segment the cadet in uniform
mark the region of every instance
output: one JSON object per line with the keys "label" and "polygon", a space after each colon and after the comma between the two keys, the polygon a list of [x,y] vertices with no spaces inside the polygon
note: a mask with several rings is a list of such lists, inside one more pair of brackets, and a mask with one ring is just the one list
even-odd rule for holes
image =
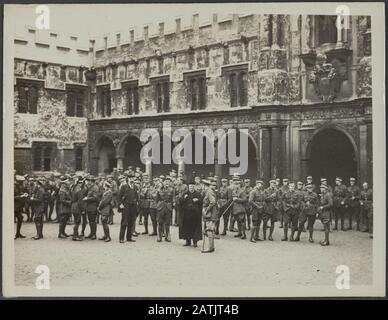
{"label": "cadet in uniform", "polygon": [[60,216],[59,218],[60,222],[59,223],[59,227],[58,238],[65,239],[70,236],[65,232],[65,231],[67,223],[69,219],[71,213],[72,203],[72,199],[70,193],[69,184],[68,186],[69,181],[67,177],[62,177],[61,179],[61,183],[59,191]]}
{"label": "cadet in uniform", "polygon": [[360,201],[361,215],[363,222],[364,226],[365,226],[363,231],[369,232],[370,234],[370,238],[373,238],[373,193],[372,188],[369,188],[368,182],[364,182],[362,186],[362,190],[360,193]]}
{"label": "cadet in uniform", "polygon": [[245,227],[246,227],[245,223],[246,223],[245,219],[246,213],[246,205],[247,199],[245,191],[242,187],[238,177],[234,176],[234,185],[232,191],[232,198],[233,202],[232,209],[232,214],[238,225],[238,234],[233,237],[239,237],[242,239],[246,239]]}
{"label": "cadet in uniform", "polygon": [[[217,194],[217,198],[220,215],[221,215],[222,215],[223,221],[223,230],[221,234],[222,235],[226,235],[226,231],[227,231],[230,213],[231,212],[230,208],[232,201],[232,193],[231,189],[228,185],[228,181],[226,178],[222,178],[221,181],[221,185],[219,189]],[[219,217],[221,220],[221,216]]]}
{"label": "cadet in uniform", "polygon": [[[250,203],[248,200],[246,203],[246,229],[249,230],[250,230],[251,222],[251,212],[252,208]],[[249,199],[249,195],[253,188],[251,187],[250,183],[250,179],[245,179],[244,182],[244,187],[243,187],[246,194],[246,199]]]}
{"label": "cadet in uniform", "polygon": [[86,176],[87,186],[87,194],[83,199],[86,203],[85,208],[86,214],[89,222],[90,230],[90,234],[84,238],[88,238],[92,240],[96,240],[97,223],[96,218],[97,220],[97,208],[99,201],[100,192],[99,188],[95,183],[95,179],[92,175]]}
{"label": "cadet in uniform", "polygon": [[99,238],[99,240],[102,240],[106,242],[110,242],[111,240],[109,226],[109,218],[111,214],[112,205],[113,197],[112,186],[110,182],[106,181],[104,184],[104,192],[100,201],[97,209],[99,212],[101,216],[101,222],[103,227],[104,235],[103,237]]}
{"label": "cadet in uniform", "polygon": [[162,235],[164,234],[166,242],[171,242],[170,233],[170,225],[172,220],[172,216],[173,202],[175,197],[174,193],[174,189],[170,185],[170,179],[171,178],[167,177],[164,182],[162,188],[158,192],[157,216],[158,230],[158,236],[157,241],[160,242],[162,241]]}
{"label": "cadet in uniform", "polygon": [[150,184],[148,176],[148,174],[143,174],[143,184],[142,184],[140,189],[139,190],[139,200],[140,220],[141,218],[142,216],[144,219],[144,225],[145,231],[141,234],[148,234],[148,218],[150,214]]}
{"label": "cadet in uniform", "polygon": [[26,198],[27,200],[28,195],[27,193],[23,191],[22,185],[22,181],[24,181],[24,179],[21,175],[20,179],[19,177],[15,175],[14,188],[14,215],[17,221],[15,239],[21,238],[25,238],[25,236],[21,234],[21,229],[23,220],[23,216],[22,213],[25,203]]}
{"label": "cadet in uniform", "polygon": [[261,222],[263,218],[264,214],[265,196],[265,192],[263,186],[263,181],[260,179],[256,180],[256,186],[252,190],[249,195],[249,202],[252,208],[251,214],[252,212],[252,227],[250,241],[252,242],[261,241],[259,235]]}
{"label": "cadet in uniform", "polygon": [[149,195],[150,203],[150,207],[149,211],[151,219],[152,224],[153,232],[148,235],[152,236],[156,236],[157,234],[157,213],[156,208],[157,210],[158,195],[159,185],[158,178],[154,178],[153,181],[153,185],[150,186]]}
{"label": "cadet in uniform", "polygon": [[124,238],[126,234],[126,241],[130,242],[134,242],[137,240],[132,239],[133,225],[135,224],[137,213],[138,191],[134,183],[134,175],[129,173],[128,181],[123,181],[121,185],[120,185],[118,197],[119,207],[122,214],[121,222],[120,227],[119,239],[120,243],[124,243]]}
{"label": "cadet in uniform", "polygon": [[356,183],[356,179],[352,177],[350,179],[350,184],[348,188],[347,189],[348,192],[347,197],[348,211],[349,221],[349,228],[347,229],[351,230],[352,229],[353,221],[353,216],[356,220],[356,230],[360,232],[360,191],[359,187],[354,183]]}
{"label": "cadet in uniform", "polygon": [[[216,181],[212,181],[204,180],[205,185],[206,184],[211,186],[205,190],[203,200],[202,217],[204,224],[204,235],[202,253],[210,253],[215,251],[214,240],[214,232],[215,224],[218,219],[217,201],[216,194],[216,188],[217,184]],[[207,248],[205,248],[206,239],[208,239],[208,244]]]}
{"label": "cadet in uniform", "polygon": [[32,239],[37,240],[44,238],[43,237],[43,227],[44,205],[44,195],[45,191],[44,190],[43,185],[45,181],[43,177],[40,177],[37,181],[37,182],[33,189],[31,198],[30,199],[31,204],[34,215],[34,221],[37,233],[37,235]]}
{"label": "cadet in uniform", "polygon": [[83,182],[83,181],[82,177],[78,177],[77,181],[70,187],[71,207],[71,214],[73,215],[74,223],[72,240],[75,241],[82,241],[82,239],[79,235],[78,232],[79,226],[81,222],[81,210],[80,203],[82,203],[82,197],[83,195],[81,191],[81,186]]}
{"label": "cadet in uniform", "polygon": [[270,180],[270,185],[265,191],[265,204],[264,208],[263,227],[263,239],[266,240],[267,223],[270,221],[270,232],[268,240],[273,241],[273,235],[275,223],[278,219],[278,211],[275,205],[278,201],[279,195],[278,189],[276,187],[276,180]]}
{"label": "cadet in uniform", "polygon": [[305,187],[306,191],[303,194],[301,201],[301,207],[299,219],[299,223],[298,234],[295,241],[300,241],[300,236],[302,232],[305,225],[307,219],[307,228],[309,232],[309,242],[313,243],[313,229],[316,217],[319,201],[318,195],[314,191],[314,184],[307,184]]}
{"label": "cadet in uniform", "polygon": [[290,241],[294,241],[294,234],[298,227],[298,221],[299,205],[300,197],[295,189],[295,183],[289,183],[289,190],[283,194],[282,200],[284,216],[284,236],[281,241],[288,241],[288,228],[291,224],[291,234]]}
{"label": "cadet in uniform", "polygon": [[318,209],[318,213],[317,215],[321,221],[324,226],[325,238],[325,240],[319,243],[323,246],[329,246],[330,220],[331,209],[333,205],[333,203],[332,194],[328,191],[329,189],[327,185],[323,184],[320,187],[321,194],[320,195],[320,205]]}
{"label": "cadet in uniform", "polygon": [[283,228],[284,226],[284,211],[282,199],[284,194],[285,193],[289,191],[289,186],[288,188],[289,180],[286,178],[285,177],[282,181],[282,185],[281,187],[279,182],[278,184],[277,182],[276,187],[278,190],[278,201],[275,205],[275,206],[279,213],[280,219],[280,224],[279,228]]}
{"label": "cadet in uniform", "polygon": [[342,179],[338,177],[336,179],[336,185],[334,189],[333,199],[334,203],[334,210],[335,226],[334,230],[338,230],[338,221],[340,218],[341,224],[341,230],[345,232],[344,223],[344,218],[346,210],[347,189],[345,185],[342,184]]}

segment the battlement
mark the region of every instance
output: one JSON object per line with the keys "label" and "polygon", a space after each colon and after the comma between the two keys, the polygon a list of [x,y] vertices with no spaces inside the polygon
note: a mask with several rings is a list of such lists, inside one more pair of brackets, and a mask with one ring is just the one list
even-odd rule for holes
{"label": "battlement", "polygon": [[257,30],[257,23],[258,16],[253,14],[230,14],[222,15],[214,14],[204,15],[194,14],[190,17],[177,17],[172,21],[161,21],[143,25],[143,27],[135,26],[128,27],[128,30],[106,34],[102,37],[95,37],[95,51],[97,60],[104,55],[105,50],[109,56],[111,52],[117,51],[127,47],[136,47],[136,51],[138,52],[153,45],[162,45],[167,47],[167,42],[172,50],[176,41],[180,41],[179,46],[182,47],[182,41],[189,46],[196,46],[203,42],[220,42],[241,33],[249,36],[254,35]]}
{"label": "battlement", "polygon": [[77,66],[91,66],[92,62],[94,41],[71,34],[59,33],[51,29],[49,30],[41,30],[31,26],[25,26],[20,28],[15,28],[15,36],[14,40],[15,50],[15,58],[43,61],[50,63],[56,63]]}

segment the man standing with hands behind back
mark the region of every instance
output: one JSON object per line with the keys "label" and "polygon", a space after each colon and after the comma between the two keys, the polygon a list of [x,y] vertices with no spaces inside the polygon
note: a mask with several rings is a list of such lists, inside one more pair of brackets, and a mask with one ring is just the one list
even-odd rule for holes
{"label": "man standing with hands behind back", "polygon": [[134,183],[134,175],[130,174],[127,182],[123,182],[119,190],[118,198],[119,208],[122,212],[122,216],[120,228],[119,239],[120,243],[124,243],[124,237],[126,233],[126,240],[129,242],[135,242],[136,240],[132,239],[132,232],[133,228],[136,218],[137,212],[138,192],[136,187]]}

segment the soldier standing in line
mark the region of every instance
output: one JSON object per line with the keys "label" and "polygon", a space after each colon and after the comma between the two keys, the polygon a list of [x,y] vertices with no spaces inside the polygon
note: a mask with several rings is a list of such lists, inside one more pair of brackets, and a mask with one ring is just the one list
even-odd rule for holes
{"label": "soldier standing in line", "polygon": [[245,222],[246,212],[246,205],[247,199],[245,191],[241,186],[238,176],[233,177],[234,182],[234,186],[232,190],[232,198],[233,202],[232,209],[232,214],[237,222],[238,226],[238,234],[233,237],[239,237],[242,239],[246,239],[245,225],[246,221]]}
{"label": "soldier standing in line", "polygon": [[150,214],[150,184],[148,176],[148,174],[143,174],[143,184],[142,184],[140,189],[139,190],[139,204],[140,216],[144,218],[144,225],[145,231],[141,234],[148,234],[148,218]]}
{"label": "soldier standing in line", "polygon": [[63,176],[62,178],[61,176],[61,183],[59,191],[59,203],[60,207],[59,228],[58,238],[63,239],[65,239],[70,236],[65,232],[66,226],[69,219],[71,213],[72,203],[72,199],[70,193],[69,185],[69,181],[67,177]]}
{"label": "soldier standing in line", "polygon": [[21,175],[19,179],[19,177],[15,175],[14,186],[14,215],[17,221],[15,240],[19,238],[25,238],[25,236],[21,234],[21,230],[23,219],[22,211],[25,204],[25,201],[28,197],[28,193],[24,192],[22,186],[22,182],[25,180]]}
{"label": "soldier standing in line", "polygon": [[264,214],[265,196],[265,192],[263,186],[263,181],[260,179],[256,180],[256,186],[252,190],[249,195],[249,202],[252,207],[252,227],[250,241],[255,243],[257,241],[261,241],[259,235],[261,222],[263,218]]}
{"label": "soldier standing in line", "polygon": [[73,215],[74,223],[72,240],[75,241],[80,241],[84,240],[80,237],[78,232],[79,226],[81,222],[81,210],[80,203],[82,203],[82,199],[83,195],[81,191],[81,186],[83,182],[83,178],[82,177],[78,177],[77,181],[70,187],[71,207],[71,214]]}
{"label": "soldier standing in line", "polygon": [[349,226],[348,230],[352,230],[353,220],[353,216],[356,220],[356,225],[357,223],[356,230],[360,232],[360,189],[356,184],[355,186],[356,180],[356,179],[352,177],[350,179],[350,184],[347,190],[348,191],[347,198],[348,210],[349,222]]}
{"label": "soldier standing in line", "polygon": [[170,233],[170,225],[172,218],[172,214],[173,202],[175,197],[174,193],[174,189],[170,185],[170,179],[171,178],[167,177],[164,182],[162,187],[158,193],[157,215],[158,231],[158,237],[157,241],[160,242],[162,241],[162,234],[164,233],[166,243],[167,242],[171,242]]}
{"label": "soldier standing in line", "polygon": [[325,238],[325,240],[319,243],[323,246],[327,246],[331,243],[329,243],[330,223],[330,219],[331,207],[333,206],[333,202],[332,195],[328,190],[329,190],[328,186],[324,184],[323,183],[320,187],[321,194],[320,195],[320,205],[318,208],[318,212],[317,216],[321,221],[324,226]]}
{"label": "soldier standing in line", "polygon": [[309,231],[309,242],[313,244],[313,229],[316,217],[319,201],[318,195],[314,191],[314,184],[307,184],[305,187],[305,191],[301,200],[301,207],[299,219],[299,224],[298,233],[295,241],[300,241],[300,236],[302,232],[307,220],[307,227]]}
{"label": "soldier standing in line", "polygon": [[364,227],[363,231],[365,232],[369,232],[371,240],[373,237],[373,192],[372,188],[369,188],[368,182],[364,182],[362,186],[362,190],[360,193],[360,201],[361,215]]}
{"label": "soldier standing in line", "polygon": [[110,208],[111,206],[111,212],[109,216],[108,223],[109,225],[113,225],[114,209],[117,205],[118,186],[117,183],[118,176],[117,169],[115,168],[113,169],[113,173],[112,175],[108,177],[108,182],[111,184],[112,198],[113,196],[112,201]]}
{"label": "soldier standing in line", "polygon": [[[204,231],[203,246],[202,253],[210,253],[215,251],[214,240],[214,234],[215,224],[218,219],[217,198],[216,189],[217,185],[217,181],[212,181],[204,180],[204,183],[210,185],[210,187],[206,189],[203,199],[202,217],[204,224]],[[208,245],[206,248],[206,239],[208,239]]]}
{"label": "soldier standing in line", "polygon": [[150,208],[149,210],[152,224],[153,232],[148,235],[152,236],[156,236],[157,234],[157,212],[156,212],[158,197],[158,191],[160,187],[159,184],[158,178],[155,177],[153,180],[153,185],[150,186],[149,196],[150,200]]}
{"label": "soldier standing in line", "polygon": [[294,235],[296,230],[298,229],[299,207],[300,196],[295,189],[295,185],[293,182],[289,184],[289,190],[283,194],[282,200],[284,212],[284,237],[280,240],[284,241],[288,241],[288,228],[291,224],[291,234],[290,241],[294,241]]}
{"label": "soldier standing in line", "polygon": [[307,191],[307,185],[311,185],[313,189],[312,191],[316,193],[317,195],[319,191],[313,182],[313,180],[312,176],[307,176],[306,179],[306,184],[304,186],[304,190]]}
{"label": "soldier standing in line", "polygon": [[109,226],[109,218],[111,214],[112,205],[113,197],[112,186],[110,182],[106,181],[104,184],[104,192],[100,201],[97,209],[100,213],[101,217],[101,222],[103,227],[104,235],[103,237],[99,238],[99,240],[103,240],[105,242],[110,242],[111,240]]}
{"label": "soldier standing in line", "polygon": [[125,235],[128,242],[135,242],[136,240],[132,239],[133,231],[133,225],[135,224],[137,213],[138,191],[135,185],[134,180],[134,174],[128,174],[129,176],[127,181],[123,181],[119,189],[119,195],[118,197],[119,207],[122,213],[119,238],[120,243],[124,243],[124,239]]}
{"label": "soldier standing in line", "polygon": [[86,203],[85,209],[87,217],[89,222],[90,230],[90,234],[84,238],[88,238],[92,240],[96,240],[97,223],[96,218],[97,220],[97,206],[99,202],[100,191],[98,187],[95,182],[95,178],[91,175],[86,177],[87,185],[87,190],[88,188],[87,194],[83,199]]}
{"label": "soldier standing in line", "polygon": [[276,187],[276,180],[270,180],[270,185],[265,191],[265,204],[264,208],[263,227],[263,237],[265,241],[266,239],[267,224],[270,220],[270,232],[268,240],[273,241],[273,235],[275,223],[278,219],[279,212],[276,207],[275,204],[279,202],[279,193]]}
{"label": "soldier standing in line", "polygon": [[[297,187],[296,191],[299,197],[299,201],[300,205],[302,203],[304,194],[306,191],[304,184],[302,181],[298,181],[297,183]],[[305,225],[303,225],[302,228],[302,232],[306,232]],[[301,207],[299,207],[298,212],[298,216],[300,216],[301,212]]]}
{"label": "soldier standing in line", "polygon": [[183,179],[182,177],[178,177],[176,180],[175,195],[175,208],[174,225],[177,226],[178,226],[180,220],[181,208],[180,204],[180,200],[187,191],[188,189],[187,185],[183,183]]}
{"label": "soldier standing in line", "polygon": [[223,230],[221,234],[222,235],[226,235],[227,228],[228,226],[229,218],[231,210],[230,209],[232,201],[232,191],[228,184],[228,180],[226,178],[222,178],[221,181],[221,185],[217,193],[217,197],[219,210],[220,214],[222,214],[223,222]]}
{"label": "soldier standing in line", "polygon": [[[252,209],[251,204],[248,200],[246,203],[246,229],[249,230],[250,230],[251,224],[251,211]],[[250,179],[245,179],[244,182],[244,187],[243,187],[246,194],[246,199],[249,199],[249,195],[253,189],[250,184]]]}
{"label": "soldier standing in line", "polygon": [[43,237],[43,226],[44,204],[44,190],[43,185],[45,181],[43,177],[40,177],[37,181],[37,182],[32,192],[32,196],[31,196],[30,200],[34,214],[34,221],[37,233],[37,235],[32,239],[37,240],[44,238]]}
{"label": "soldier standing in line", "polygon": [[48,209],[48,221],[52,221],[52,215],[54,210],[55,204],[55,198],[56,188],[54,175],[51,175],[49,180],[48,181],[48,187],[50,195],[49,194]]}
{"label": "soldier standing in line", "polygon": [[342,179],[338,177],[336,179],[336,185],[334,189],[334,195],[333,193],[334,199],[333,198],[334,204],[334,210],[335,226],[334,230],[338,230],[338,221],[340,218],[341,224],[341,230],[343,231],[347,231],[344,227],[344,218],[346,210],[347,189],[345,185],[342,184]]}
{"label": "soldier standing in line", "polygon": [[79,194],[80,192],[79,199],[79,208],[81,216],[82,226],[80,237],[84,237],[85,233],[85,230],[88,223],[86,211],[86,202],[83,200],[86,196],[88,192],[88,188],[86,183],[86,179],[83,179],[82,183],[80,185],[80,189]]}
{"label": "soldier standing in line", "polygon": [[279,228],[283,228],[284,226],[284,211],[283,204],[282,200],[284,193],[288,192],[289,188],[288,183],[289,185],[289,180],[286,178],[285,177],[282,181],[282,186],[280,186],[280,182],[276,184],[276,186],[278,190],[278,202],[274,205],[276,206],[279,213],[280,220],[280,224]]}
{"label": "soldier standing in line", "polygon": [[30,200],[31,195],[32,196],[37,184],[37,183],[33,177],[29,177],[28,179],[27,192],[28,193],[30,197],[27,199],[26,206],[27,218],[27,222],[32,222],[34,217],[34,210],[35,206],[33,204]]}

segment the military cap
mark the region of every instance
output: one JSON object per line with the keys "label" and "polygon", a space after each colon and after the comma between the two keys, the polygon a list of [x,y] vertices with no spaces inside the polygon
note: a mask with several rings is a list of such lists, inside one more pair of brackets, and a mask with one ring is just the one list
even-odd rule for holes
{"label": "military cap", "polygon": [[217,182],[216,181],[212,181],[211,180],[210,185],[215,186],[217,186]]}
{"label": "military cap", "polygon": [[250,182],[250,179],[245,179],[244,181],[245,183]]}
{"label": "military cap", "polygon": [[276,180],[271,180],[268,182],[272,183],[276,183]]}
{"label": "military cap", "polygon": [[335,180],[338,181],[342,182],[342,178],[338,177],[337,176]]}
{"label": "military cap", "polygon": [[107,178],[113,178],[113,175],[109,174],[108,176],[107,174]]}
{"label": "military cap", "polygon": [[309,188],[313,188],[313,184],[308,183],[307,185],[306,183],[306,188],[311,189]]}
{"label": "military cap", "polygon": [[313,179],[312,176],[307,176],[306,179],[308,180],[312,180]]}
{"label": "military cap", "polygon": [[280,178],[275,178],[277,179],[274,181],[279,182],[282,180]]}
{"label": "military cap", "polygon": [[301,181],[299,181],[298,180],[297,185],[302,185],[305,184]]}
{"label": "military cap", "polygon": [[87,175],[89,176],[86,176],[85,180],[94,181],[97,179],[92,175]]}
{"label": "military cap", "polygon": [[25,181],[25,180],[24,176],[18,175],[15,176],[16,181]]}
{"label": "military cap", "polygon": [[328,186],[324,184],[322,184],[321,183],[320,188],[322,188],[326,190],[328,190]]}
{"label": "military cap", "polygon": [[350,181],[354,181],[355,183],[356,180],[353,176],[352,178],[351,176]]}
{"label": "military cap", "polygon": [[227,182],[229,180],[225,178],[222,178],[221,181],[223,182]]}
{"label": "military cap", "polygon": [[202,183],[206,185],[210,185],[211,182],[209,180],[205,179],[204,180],[203,178]]}
{"label": "military cap", "polygon": [[260,183],[263,184],[263,180],[261,179],[256,179],[256,183]]}
{"label": "military cap", "polygon": [[69,181],[67,177],[66,176],[62,176],[61,175],[60,180],[61,185],[63,183],[67,183]]}
{"label": "military cap", "polygon": [[167,176],[166,175],[165,180],[168,180],[172,181],[172,178],[169,176]]}
{"label": "military cap", "polygon": [[132,173],[128,173],[128,177],[130,178],[134,178],[135,176],[136,175]]}
{"label": "military cap", "polygon": [[325,178],[321,178],[320,181],[323,182],[327,182],[327,179]]}
{"label": "military cap", "polygon": [[289,182],[289,179],[285,178],[281,181],[285,182]]}
{"label": "military cap", "polygon": [[159,178],[161,179],[165,179],[165,176],[164,175],[160,175]]}

